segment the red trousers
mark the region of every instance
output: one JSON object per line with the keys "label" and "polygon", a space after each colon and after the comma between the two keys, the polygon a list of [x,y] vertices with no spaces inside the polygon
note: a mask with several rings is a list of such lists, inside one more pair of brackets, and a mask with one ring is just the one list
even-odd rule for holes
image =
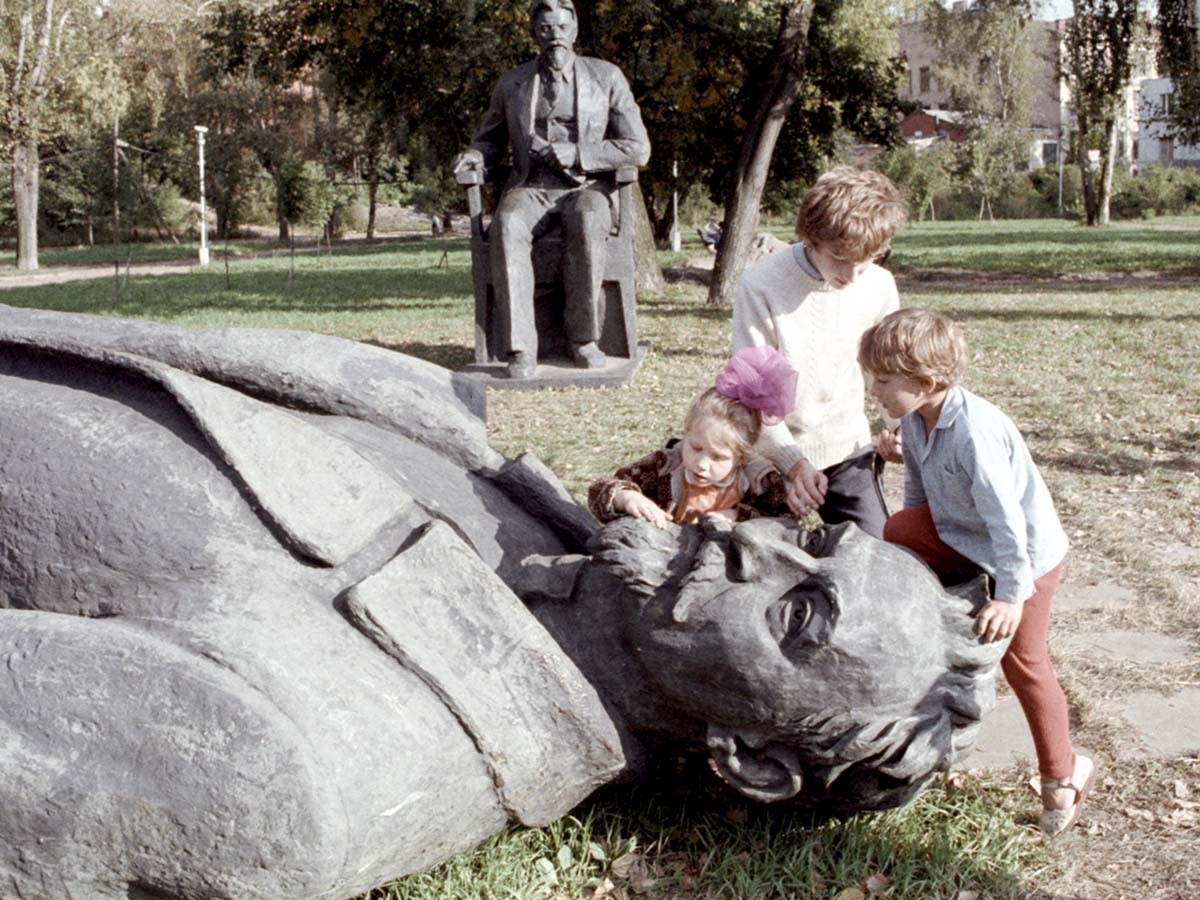
{"label": "red trousers", "polygon": [[[1067,702],[1050,659],[1048,645],[1048,626],[1052,600],[1061,578],[1064,562],[1034,581],[1034,594],[1025,600],[1019,625],[1001,662],[1002,671],[1022,707],[1034,742],[1040,773],[1044,779],[1062,779],[1071,776],[1074,766],[1074,754],[1070,738]],[[938,535],[929,507],[925,505],[905,509],[889,517],[884,528],[884,540],[913,549],[938,575],[953,575],[971,566],[971,562],[943,542]]]}

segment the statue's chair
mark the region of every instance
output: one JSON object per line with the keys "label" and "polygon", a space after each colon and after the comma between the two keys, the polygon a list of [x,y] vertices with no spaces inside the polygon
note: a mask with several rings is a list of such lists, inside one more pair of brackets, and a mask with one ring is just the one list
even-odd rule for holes
{"label": "statue's chair", "polygon": [[[628,359],[636,356],[638,347],[635,319],[634,207],[633,186],[637,179],[637,167],[623,166],[614,171],[618,192],[618,221],[607,239],[600,300],[601,337],[598,345],[607,356]],[[486,177],[480,170],[466,169],[457,174],[457,181],[466,187],[471,227],[471,242],[475,305],[475,364],[505,363],[507,349],[498,328],[487,231],[483,223],[482,185]],[[563,325],[564,295],[562,261],[566,248],[560,224],[556,224],[545,234],[535,240],[532,255],[535,283],[534,301],[539,361],[570,358]]]}

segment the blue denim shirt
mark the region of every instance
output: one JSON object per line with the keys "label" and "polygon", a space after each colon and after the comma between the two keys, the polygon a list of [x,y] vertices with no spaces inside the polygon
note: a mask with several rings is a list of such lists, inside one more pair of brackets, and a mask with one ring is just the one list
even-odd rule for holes
{"label": "blue denim shirt", "polygon": [[995,600],[1022,602],[1033,594],[1034,580],[1056,567],[1064,559],[1069,542],[1058,518],[1050,495],[1015,424],[994,405],[957,385],[948,391],[935,428],[926,440],[926,425],[917,411],[902,419],[903,452],[905,463],[905,508],[928,503],[939,537],[948,545],[980,566],[995,579]]}

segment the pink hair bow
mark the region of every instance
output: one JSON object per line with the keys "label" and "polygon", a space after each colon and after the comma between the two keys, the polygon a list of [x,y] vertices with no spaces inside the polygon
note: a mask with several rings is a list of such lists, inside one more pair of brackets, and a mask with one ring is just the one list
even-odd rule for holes
{"label": "pink hair bow", "polygon": [[715,386],[719,393],[759,412],[763,424],[775,424],[783,420],[793,409],[798,375],[783,354],[774,347],[766,346],[744,347],[735,353],[722,373],[717,376]]}

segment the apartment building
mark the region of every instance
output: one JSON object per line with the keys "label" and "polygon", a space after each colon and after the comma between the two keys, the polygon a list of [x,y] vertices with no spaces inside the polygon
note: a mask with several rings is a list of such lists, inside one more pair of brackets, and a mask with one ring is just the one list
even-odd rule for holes
{"label": "apartment building", "polygon": [[[1057,165],[1060,148],[1069,148],[1071,134],[1076,130],[1070,91],[1065,79],[1060,77],[1060,62],[1065,52],[1066,19],[1052,21],[1032,21],[1025,29],[1034,46],[1033,58],[1037,67],[1029,137],[1028,168]],[[926,141],[931,137],[922,126],[929,119],[942,123],[953,122],[954,116],[949,95],[937,78],[937,51],[924,19],[903,20],[898,26],[899,50],[907,65],[907,78],[901,81],[898,93],[902,100],[918,102],[923,109],[900,124],[907,139]],[[1131,170],[1137,165],[1139,156],[1138,135],[1141,105],[1140,86],[1155,75],[1153,54],[1147,46],[1140,52],[1137,67],[1138,75],[1126,90],[1118,126],[1118,164]],[[957,14],[968,14],[968,0],[955,0],[952,7]],[[935,137],[957,140],[954,129],[945,126]]]}

